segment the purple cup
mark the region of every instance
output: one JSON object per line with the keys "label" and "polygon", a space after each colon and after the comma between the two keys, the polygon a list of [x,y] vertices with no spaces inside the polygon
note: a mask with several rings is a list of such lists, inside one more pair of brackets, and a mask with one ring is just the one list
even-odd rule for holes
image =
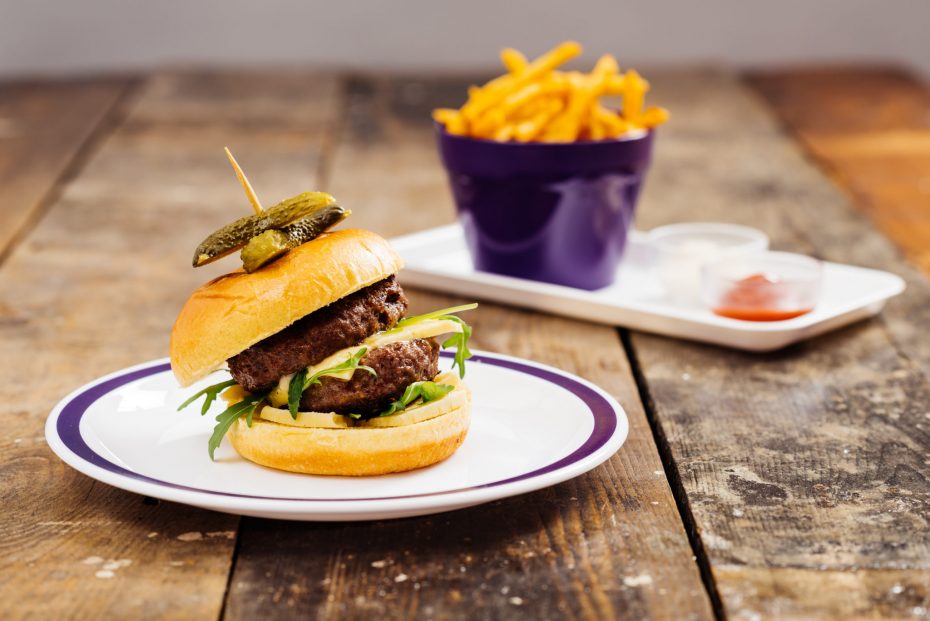
{"label": "purple cup", "polygon": [[491,141],[451,135],[437,124],[438,144],[474,265],[479,270],[592,290],[612,284],[625,247],[642,181],[651,159],[653,130],[618,139],[564,143],[527,143]]}

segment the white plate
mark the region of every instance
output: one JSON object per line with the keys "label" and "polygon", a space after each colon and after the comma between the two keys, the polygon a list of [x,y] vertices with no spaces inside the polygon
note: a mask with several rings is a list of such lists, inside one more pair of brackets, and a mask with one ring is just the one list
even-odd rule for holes
{"label": "white plate", "polygon": [[[418,471],[377,477],[329,477],[293,474],[265,468],[244,460],[225,442],[216,452],[215,463],[208,458],[207,441],[222,405],[216,404],[204,418],[194,406],[178,413],[175,408],[188,396],[219,379],[217,374],[187,389],[179,388],[166,359],[154,361],[113,373],[77,389],[54,408],[46,423],[46,439],[53,451],[75,469],[102,482],[140,494],[230,513],[296,520],[355,520],[384,519],[449,511],[543,488],[579,475],[606,461],[624,442],[629,426],[622,407],[608,394],[585,380],[551,367],[513,357],[477,352],[468,363],[466,380],[473,392],[472,426],[461,448],[448,460]],[[443,351],[442,365],[448,366],[451,355]]]}
{"label": "white plate", "polygon": [[473,267],[460,226],[453,224],[393,239],[391,243],[407,262],[399,276],[403,283],[443,291],[470,298],[475,297],[628,328],[755,351],[771,351],[880,313],[888,299],[901,293],[906,285],[900,277],[887,272],[833,263],[824,263],[822,300],[812,312],[790,320],[771,322],[752,322],[720,317],[703,308],[676,304],[668,299],[661,285],[652,274],[644,234],[633,231],[627,253],[613,285],[593,291],[476,271]]}

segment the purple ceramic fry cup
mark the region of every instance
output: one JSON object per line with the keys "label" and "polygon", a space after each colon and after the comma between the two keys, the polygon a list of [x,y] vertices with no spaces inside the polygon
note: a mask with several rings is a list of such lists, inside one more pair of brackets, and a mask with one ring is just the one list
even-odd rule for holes
{"label": "purple ceramic fry cup", "polygon": [[500,142],[450,135],[439,125],[436,126],[439,148],[475,269],[591,290],[612,284],[624,249],[642,182],[650,163],[654,131],[643,132],[619,139],[565,143],[532,143]]}

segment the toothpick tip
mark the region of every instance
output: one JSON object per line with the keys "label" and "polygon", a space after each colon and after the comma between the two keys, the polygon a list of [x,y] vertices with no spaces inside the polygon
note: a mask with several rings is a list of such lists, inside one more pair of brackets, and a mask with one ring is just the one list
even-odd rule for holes
{"label": "toothpick tip", "polygon": [[256,214],[260,214],[264,211],[262,206],[244,173],[228,147],[223,147],[240,183],[242,186]]}

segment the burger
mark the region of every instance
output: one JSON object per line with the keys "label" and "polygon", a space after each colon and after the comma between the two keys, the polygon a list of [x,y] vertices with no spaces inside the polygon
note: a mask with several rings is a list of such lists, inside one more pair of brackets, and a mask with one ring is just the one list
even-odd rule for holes
{"label": "burger", "polygon": [[[408,301],[395,276],[404,263],[386,240],[368,230],[350,229],[321,233],[276,255],[273,260],[249,271],[241,269],[212,280],[196,290],[182,307],[172,330],[170,346],[171,368],[183,388],[223,369],[232,377],[202,389],[182,404],[180,409],[202,398],[201,414],[205,414],[219,397],[229,406],[216,417],[217,424],[208,446],[211,459],[225,436],[240,456],[263,466],[294,472],[323,475],[366,476],[406,471],[431,465],[450,457],[461,445],[469,429],[471,396],[463,381],[471,328],[455,313],[476,307],[472,304],[407,318]],[[442,348],[456,349],[451,370],[440,372],[439,355]]]}

